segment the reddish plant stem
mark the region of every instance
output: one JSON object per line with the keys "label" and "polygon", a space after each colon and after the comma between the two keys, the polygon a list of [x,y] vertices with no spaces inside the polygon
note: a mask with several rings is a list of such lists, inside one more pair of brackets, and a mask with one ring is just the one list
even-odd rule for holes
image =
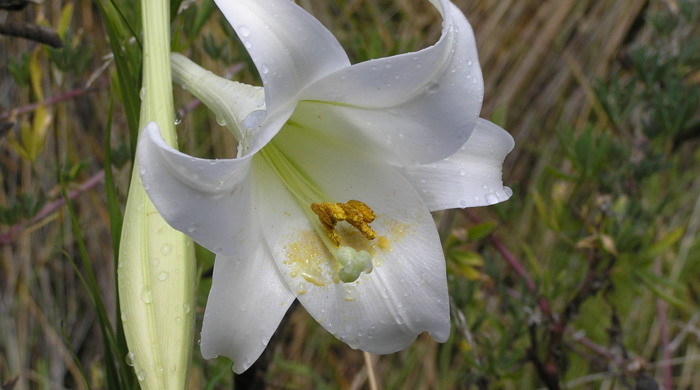
{"label": "reddish plant stem", "polygon": [[572,338],[580,343],[580,344],[602,357],[609,360],[613,359],[612,354],[605,348],[595,343],[591,340],[584,336],[580,336],[573,334]]}
{"label": "reddish plant stem", "polygon": [[670,341],[667,322],[667,306],[666,302],[659,298],[658,298],[656,303],[658,315],[660,338],[662,358],[661,367],[663,386],[664,389],[669,390],[673,388],[673,378],[671,361],[672,355],[669,346]]}
{"label": "reddish plant stem", "polygon": [[[668,326],[668,320],[667,311],[668,307],[664,299],[656,298],[656,307],[658,316],[660,340],[660,345],[662,358],[660,369],[662,376],[663,389],[670,390],[673,388],[673,377],[671,361],[672,355],[670,348],[670,338]],[[661,259],[657,259],[653,266],[655,274],[662,275],[662,266]]]}
{"label": "reddish plant stem", "polygon": [[509,250],[505,245],[495,234],[491,234],[488,238],[489,241],[493,246],[501,255],[504,259],[509,265],[524,281],[527,287],[530,292],[535,292],[536,287],[534,282],[522,265],[521,265],[516,257]]}
{"label": "reddish plant stem", "polygon": [[87,88],[81,88],[72,90],[46,99],[42,102],[31,103],[21,107],[0,113],[0,120],[8,119],[12,116],[24,114],[32,111],[41,105],[49,106],[64,101],[70,100],[96,90],[105,82],[99,83],[99,85]]}
{"label": "reddish plant stem", "polygon": [[[524,280],[529,291],[534,292],[536,288],[534,282],[522,265],[520,264],[518,260],[509,250],[505,245],[496,235],[492,233],[488,236],[488,240],[501,255],[513,270]],[[471,221],[478,224],[482,222],[474,213],[467,209],[464,209],[463,212]]]}
{"label": "reddish plant stem", "polygon": [[[65,198],[60,198],[46,204],[37,214],[27,221],[22,221],[12,226],[7,232],[0,234],[0,244],[10,244],[14,242],[27,227],[37,222],[56,211],[66,203]],[[74,199],[103,181],[104,177],[104,171],[100,171],[79,185],[77,189],[69,192],[68,197],[71,201]]]}
{"label": "reddish plant stem", "polygon": [[[510,251],[497,235],[492,233],[487,238],[490,244],[494,247],[513,270],[524,282],[529,292],[534,293],[536,292],[536,286],[533,280],[514,254]],[[538,305],[543,314],[552,320],[551,306],[546,298],[538,294]],[[472,211],[468,209],[461,210],[465,216],[473,222],[478,224],[482,222],[480,218],[475,215]]]}

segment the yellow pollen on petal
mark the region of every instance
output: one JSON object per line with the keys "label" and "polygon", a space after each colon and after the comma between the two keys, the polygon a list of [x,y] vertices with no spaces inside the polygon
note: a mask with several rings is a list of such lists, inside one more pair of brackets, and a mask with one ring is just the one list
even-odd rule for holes
{"label": "yellow pollen on petal", "polygon": [[372,240],[376,238],[376,232],[368,225],[375,220],[375,214],[373,210],[363,202],[355,200],[350,200],[346,203],[333,203],[329,202],[313,203],[310,206],[311,210],[318,216],[320,222],[329,238],[336,246],[340,246],[342,240],[336,229],[337,222],[345,221],[356,229],[368,240]]}
{"label": "yellow pollen on petal", "polygon": [[308,282],[319,287],[327,285],[330,281],[324,268],[325,256],[325,249],[322,243],[313,232],[306,232],[301,235],[300,240],[286,247],[286,259],[284,263],[290,268],[290,276],[293,278],[300,276]]}
{"label": "yellow pollen on petal", "polygon": [[384,250],[388,250],[392,248],[391,247],[389,241],[386,236],[380,236],[378,240],[379,247]]}

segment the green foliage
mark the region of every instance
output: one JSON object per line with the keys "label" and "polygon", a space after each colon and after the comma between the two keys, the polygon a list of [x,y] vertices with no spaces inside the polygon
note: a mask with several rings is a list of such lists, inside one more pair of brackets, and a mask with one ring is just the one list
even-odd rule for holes
{"label": "green foliage", "polygon": [[19,58],[11,57],[8,64],[8,69],[13,78],[18,85],[28,85],[30,78],[30,71],[29,64],[31,57],[31,53],[25,52]]}
{"label": "green foliage", "polygon": [[140,6],[138,2],[133,0],[116,2],[111,0],[96,0],[105,24],[116,67],[116,74],[117,82],[112,83],[119,93],[125,112],[129,128],[131,150],[132,156],[135,152],[138,130],[140,103],[141,75],[141,52],[140,35],[135,32],[140,30]]}
{"label": "green foliage", "polygon": [[46,203],[46,198],[40,194],[37,196],[30,194],[22,193],[17,196],[16,200],[7,207],[0,207],[0,224],[8,225],[12,225],[24,220],[29,220],[37,214]]}
{"label": "green foliage", "polygon": [[87,68],[94,55],[94,49],[91,42],[87,41],[84,37],[78,38],[74,37],[72,32],[69,32],[64,40],[64,45],[61,49],[48,48],[49,57],[54,65],[60,70],[64,72],[69,72],[78,75],[83,74]]}

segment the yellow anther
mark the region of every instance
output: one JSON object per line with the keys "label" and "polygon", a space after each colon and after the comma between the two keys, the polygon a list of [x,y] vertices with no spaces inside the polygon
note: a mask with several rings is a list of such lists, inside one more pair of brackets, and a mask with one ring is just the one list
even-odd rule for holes
{"label": "yellow anther", "polygon": [[375,220],[375,215],[372,209],[363,202],[355,200],[350,200],[346,203],[332,203],[328,202],[316,203],[311,204],[310,208],[317,216],[328,236],[336,246],[340,246],[341,240],[336,228],[336,224],[341,221],[345,221],[358,230],[367,240],[372,240],[376,237],[376,233],[368,224]]}

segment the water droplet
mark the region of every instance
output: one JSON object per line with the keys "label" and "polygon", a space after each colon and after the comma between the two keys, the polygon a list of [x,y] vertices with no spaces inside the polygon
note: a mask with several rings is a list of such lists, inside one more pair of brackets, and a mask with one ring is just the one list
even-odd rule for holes
{"label": "water droplet", "polygon": [[157,266],[158,265],[160,261],[158,257],[156,257],[151,260],[151,264],[154,266]]}
{"label": "water droplet", "polygon": [[245,38],[250,36],[251,33],[248,27],[243,25],[241,25],[240,27],[239,25],[238,31],[241,37]]}
{"label": "water droplet", "polygon": [[174,125],[178,125],[182,122],[182,118],[179,113],[180,112],[176,112],[174,120]]}
{"label": "water droplet", "polygon": [[146,377],[146,375],[145,371],[139,371],[139,373],[137,375],[137,379],[142,382],[145,381]]}
{"label": "water droplet", "polygon": [[197,226],[198,225],[194,224],[192,225],[191,225],[186,229],[187,233],[191,234],[197,231]]}
{"label": "water droplet", "polygon": [[459,201],[459,206],[462,208],[466,208],[468,206],[468,202],[464,199],[463,199]]}
{"label": "water droplet", "polygon": [[267,346],[269,342],[270,338],[270,337],[267,336],[263,338],[262,343],[265,346]]}
{"label": "water droplet", "polygon": [[350,286],[345,285],[342,289],[342,294],[343,300],[350,302],[355,300],[355,296],[353,294],[353,290],[352,286]]}
{"label": "water droplet", "polygon": [[161,254],[163,255],[167,255],[171,253],[172,249],[172,245],[168,244],[164,244],[161,248]]}
{"label": "water droplet", "polygon": [[506,196],[510,198],[513,194],[513,192],[511,188],[505,186],[504,185],[503,190],[506,195]]}
{"label": "water droplet", "polygon": [[141,88],[139,92],[139,97],[142,101],[145,98],[146,94],[146,90],[145,88]]}
{"label": "water droplet", "polygon": [[126,356],[126,364],[129,366],[133,366],[135,361],[135,356],[134,352],[128,352]]}
{"label": "water droplet", "polygon": [[267,65],[266,64],[262,64],[260,70],[260,71],[262,74],[266,74],[269,73],[269,69]]}
{"label": "water droplet", "polygon": [[439,83],[435,82],[428,84],[428,88],[427,90],[429,94],[434,94],[438,92],[439,88]]}
{"label": "water droplet", "polygon": [[158,274],[158,279],[161,281],[166,281],[169,275],[167,272],[164,271]]}
{"label": "water droplet", "polygon": [[261,122],[265,119],[266,115],[266,110],[255,110],[246,116],[242,122],[242,123],[246,128],[251,129],[258,127]]}
{"label": "water droplet", "polygon": [[141,300],[145,303],[149,304],[152,303],[152,290],[151,292],[150,288],[145,288],[142,292],[141,296]]}
{"label": "water droplet", "polygon": [[183,309],[186,314],[190,313],[190,311],[191,309],[189,304],[185,303],[184,305],[183,303]]}
{"label": "water droplet", "polygon": [[499,200],[498,196],[494,193],[493,192],[485,195],[485,199],[487,204],[491,205],[495,204],[499,202]]}
{"label": "water droplet", "polygon": [[247,50],[248,49],[252,48],[252,43],[248,41],[244,41],[244,46]]}
{"label": "water droplet", "polygon": [[470,66],[472,65],[472,60],[470,59],[467,60],[467,65]]}
{"label": "water droplet", "polygon": [[460,169],[459,173],[461,176],[465,176],[466,175],[466,171],[464,169]]}
{"label": "water droplet", "polygon": [[217,114],[216,117],[216,121],[218,125],[222,126],[226,126],[227,124],[226,120],[221,115]]}

